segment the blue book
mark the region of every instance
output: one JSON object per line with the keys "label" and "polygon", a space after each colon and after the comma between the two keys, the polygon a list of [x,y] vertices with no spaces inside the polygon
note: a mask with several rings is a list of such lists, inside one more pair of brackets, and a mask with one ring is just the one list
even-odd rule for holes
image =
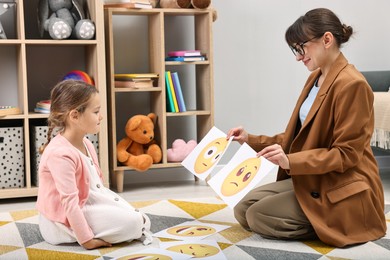
{"label": "blue book", "polygon": [[180,113],[181,112],[186,112],[186,108],[182,92],[181,85],[179,80],[178,73],[176,72],[172,72],[171,74],[174,87],[178,104]]}
{"label": "blue book", "polygon": [[205,57],[203,56],[173,56],[171,57],[167,57],[166,56],[165,61],[178,61],[182,62],[189,61],[204,61],[205,59]]}
{"label": "blue book", "polygon": [[170,87],[169,80],[169,76],[167,71],[165,72],[166,86],[166,92],[167,112],[175,112],[174,104],[173,102],[173,98]]}

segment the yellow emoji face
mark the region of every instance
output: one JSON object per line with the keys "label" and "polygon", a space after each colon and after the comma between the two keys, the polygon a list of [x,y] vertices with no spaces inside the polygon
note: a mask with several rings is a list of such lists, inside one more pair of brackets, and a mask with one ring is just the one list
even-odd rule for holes
{"label": "yellow emoji face", "polygon": [[253,179],[257,173],[260,167],[261,163],[261,159],[257,157],[253,158],[249,158],[241,163],[232,171],[229,174],[225,179],[222,185],[221,189],[221,193],[225,196],[231,196],[236,194],[245,188]]}
{"label": "yellow emoji face", "polygon": [[167,250],[180,253],[189,255],[195,258],[202,258],[212,256],[218,254],[220,250],[216,247],[210,245],[204,244],[181,244],[183,245],[178,245],[167,248]]}
{"label": "yellow emoji face", "polygon": [[117,259],[120,260],[171,260],[173,259],[169,256],[158,254],[150,254],[147,253],[143,254],[136,254],[128,255]]}
{"label": "yellow emoji face", "polygon": [[197,174],[201,174],[205,172],[211,168],[218,160],[219,159],[226,148],[228,141],[225,137],[221,137],[212,141],[208,144],[203,149],[199,154],[195,162],[194,169]]}
{"label": "yellow emoji face", "polygon": [[167,230],[167,233],[178,236],[192,237],[196,237],[209,235],[214,233],[217,231],[212,227],[197,225],[185,225],[183,226],[179,226],[171,228]]}

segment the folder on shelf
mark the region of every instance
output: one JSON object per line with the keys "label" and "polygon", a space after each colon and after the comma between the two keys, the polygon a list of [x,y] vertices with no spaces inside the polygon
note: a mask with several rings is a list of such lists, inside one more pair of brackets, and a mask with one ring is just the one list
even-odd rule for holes
{"label": "folder on shelf", "polygon": [[177,99],[175,91],[172,80],[171,72],[169,71],[167,71],[168,76],[169,86],[173,102],[174,106],[174,111],[172,112],[180,112],[177,101]]}
{"label": "folder on shelf", "polygon": [[186,112],[186,108],[184,100],[181,86],[177,71],[171,73],[173,85],[175,90],[177,100],[180,113],[181,112]]}
{"label": "folder on shelf", "polygon": [[166,84],[166,93],[167,101],[166,99],[167,105],[167,112],[175,112],[174,102],[173,101],[173,97],[171,91],[171,89],[169,83],[169,78],[167,70],[165,73]]}

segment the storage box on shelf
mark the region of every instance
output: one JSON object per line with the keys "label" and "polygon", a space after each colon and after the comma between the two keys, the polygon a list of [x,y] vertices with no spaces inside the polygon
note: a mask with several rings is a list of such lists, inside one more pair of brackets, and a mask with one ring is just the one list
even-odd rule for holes
{"label": "storage box on shelf", "polygon": [[[170,163],[167,159],[167,150],[175,139],[194,139],[200,141],[214,124],[213,83],[212,19],[212,11],[195,9],[162,9],[140,10],[117,8],[106,8],[105,13],[106,35],[107,75],[109,120],[110,130],[109,135],[110,165],[111,179],[119,192],[123,190],[124,172],[134,170],[129,167],[121,165],[117,160],[116,144],[124,137],[126,121],[135,114],[147,114],[152,112],[158,115],[155,138],[163,151],[163,158],[161,163],[155,164],[150,169],[156,169],[181,166],[181,163]],[[151,72],[159,74],[157,87],[144,89],[116,88],[114,84],[114,74],[125,73],[149,73]],[[178,72],[184,99],[186,103],[186,112],[167,112],[167,95],[165,79],[165,74],[167,70]],[[168,52],[176,50],[200,50],[207,60],[190,62],[165,61]]]}
{"label": "storage box on shelf", "polygon": [[24,160],[24,152],[23,131],[23,127],[0,127],[0,146],[1,156],[0,167],[1,171],[0,178],[0,189],[17,188],[23,188],[25,185]]}
{"label": "storage box on shelf", "polygon": [[[41,38],[38,28],[37,17],[38,0],[16,0],[15,23],[16,27],[15,37],[0,40],[0,55],[1,59],[0,68],[0,106],[12,106],[17,107],[22,111],[18,115],[8,115],[0,117],[0,126],[7,125],[17,122],[23,130],[24,150],[23,148],[25,186],[21,188],[12,188],[0,190],[0,198],[36,196],[38,189],[32,178],[32,173],[36,166],[34,161],[32,152],[33,144],[32,130],[35,125],[46,125],[48,115],[33,112],[37,102],[50,98],[50,89],[68,73],[73,70],[79,70],[84,71],[93,78],[96,86],[99,90],[102,102],[101,110],[104,116],[106,112],[106,88],[105,57],[101,54],[105,52],[104,39],[104,14],[102,1],[86,0],[84,2],[88,8],[91,20],[96,24],[95,39],[89,40],[68,39],[60,40],[52,40],[47,33]],[[109,186],[108,170],[107,121],[106,116],[101,123],[101,130],[99,134],[99,161],[104,175],[105,185]],[[0,163],[4,159],[0,158]]]}

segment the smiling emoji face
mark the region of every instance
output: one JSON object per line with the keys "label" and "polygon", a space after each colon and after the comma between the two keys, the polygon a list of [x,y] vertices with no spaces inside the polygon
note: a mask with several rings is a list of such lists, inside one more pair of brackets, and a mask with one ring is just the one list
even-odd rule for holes
{"label": "smiling emoji face", "polygon": [[117,259],[120,260],[171,260],[173,259],[169,256],[158,254],[150,254],[147,253],[143,254],[136,254],[128,255]]}
{"label": "smiling emoji face", "polygon": [[189,255],[195,258],[200,258],[209,257],[218,254],[220,250],[216,247],[210,245],[204,244],[181,244],[183,245],[178,245],[167,248],[167,250],[180,253]]}
{"label": "smiling emoji face", "polygon": [[176,236],[195,237],[211,235],[217,231],[214,228],[206,226],[196,225],[188,225],[186,226],[179,226],[171,228],[167,230],[168,233]]}
{"label": "smiling emoji face", "polygon": [[228,141],[225,137],[221,137],[221,138],[216,139],[211,142],[205,146],[201,152],[199,154],[195,162],[194,169],[197,174],[201,174],[205,172],[211,168],[220,158],[222,154],[226,148]]}
{"label": "smiling emoji face", "polygon": [[236,194],[245,188],[253,179],[257,173],[260,167],[261,163],[261,159],[256,157],[254,158],[250,158],[246,160],[241,163],[232,171],[229,174],[224,181],[221,188],[221,193],[225,196],[231,196]]}

